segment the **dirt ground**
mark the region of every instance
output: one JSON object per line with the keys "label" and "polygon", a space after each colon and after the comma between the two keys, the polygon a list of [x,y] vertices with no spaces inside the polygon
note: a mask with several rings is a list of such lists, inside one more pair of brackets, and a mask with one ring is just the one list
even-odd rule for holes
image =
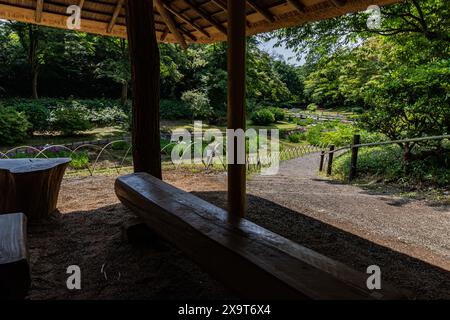
{"label": "dirt ground", "polygon": [[[120,226],[134,215],[118,202],[113,189],[114,175],[64,179],[59,202],[60,215],[40,224],[29,226],[29,239],[32,273],[32,288],[29,299],[234,299],[234,295],[202,271],[179,251],[160,241],[149,241],[140,245],[132,245],[122,240]],[[302,172],[295,174],[291,170],[298,167],[298,163],[284,165],[278,177],[256,177],[249,182],[249,219],[303,245],[344,263],[362,272],[370,265],[376,264],[381,267],[384,281],[388,281],[399,288],[409,290],[416,299],[450,299],[450,268],[445,253],[447,242],[437,249],[428,241],[422,246],[402,240],[401,236],[414,237],[409,227],[414,226],[415,220],[397,231],[400,239],[393,239],[391,234],[381,232],[385,228],[389,230],[396,227],[386,222],[384,227],[373,230],[367,227],[367,221],[377,224],[382,220],[389,219],[389,211],[383,216],[377,216],[377,204],[372,203],[365,211],[370,211],[371,215],[360,214],[362,204],[358,200],[345,204],[349,197],[343,197],[330,213],[322,208],[329,206],[325,198],[312,199],[311,193],[319,193],[310,189],[309,193],[294,184],[316,181],[318,177]],[[164,177],[166,181],[195,194],[223,208],[226,201],[225,175],[220,173],[210,174],[179,171],[168,171]],[[69,291],[66,287],[66,268],[71,265],[79,265],[82,272],[82,291]],[[443,230],[437,220],[431,218],[429,228],[436,227],[439,232],[444,232],[437,243],[449,235],[449,229]],[[417,243],[427,238],[426,229],[418,228]],[[392,221],[397,221],[401,212],[394,212]],[[347,213],[354,209],[357,213],[349,218]],[[368,199],[374,199],[375,195],[368,195]],[[318,181],[323,184],[332,185],[325,181]],[[330,195],[337,191],[328,189]],[[297,177],[296,182],[288,177]],[[430,250],[423,254],[428,245]],[[305,184],[305,190],[311,187]]]}

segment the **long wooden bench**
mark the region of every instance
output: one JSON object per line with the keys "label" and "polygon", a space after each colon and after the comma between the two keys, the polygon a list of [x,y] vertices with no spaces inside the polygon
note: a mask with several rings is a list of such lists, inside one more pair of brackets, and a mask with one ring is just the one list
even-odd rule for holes
{"label": "long wooden bench", "polygon": [[27,219],[23,213],[10,214],[0,215],[0,300],[9,299],[22,299],[26,297],[31,283],[26,240],[26,223]]}
{"label": "long wooden bench", "polygon": [[403,295],[386,283],[382,282],[382,290],[370,291],[367,287],[366,282],[369,275],[359,273],[341,263],[332,260],[326,257],[244,219],[235,224],[227,220],[227,212],[193,195],[146,174],[138,173],[121,177],[116,180],[115,188],[118,198],[141,218],[152,231],[177,247],[205,270],[244,298],[262,299],[402,299]]}

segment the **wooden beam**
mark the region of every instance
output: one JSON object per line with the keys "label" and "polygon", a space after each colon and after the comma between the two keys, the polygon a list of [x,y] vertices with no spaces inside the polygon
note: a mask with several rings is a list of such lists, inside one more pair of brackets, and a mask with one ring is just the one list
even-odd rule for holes
{"label": "wooden beam", "polygon": [[329,2],[331,2],[334,6],[338,7],[342,7],[346,5],[347,1],[348,0],[329,0]]}
{"label": "wooden beam", "polygon": [[133,100],[133,121],[132,125],[133,159],[135,172],[145,172],[150,174],[159,179],[162,179],[160,141],[160,55],[155,30],[153,0],[127,0],[127,28],[130,57],[132,68]]}
{"label": "wooden beam", "polygon": [[305,5],[301,2],[298,0],[287,0],[289,4],[295,8],[298,12],[303,13],[305,12]]}
{"label": "wooden beam", "polygon": [[269,10],[261,6],[254,0],[247,0],[248,4],[256,11],[264,17],[264,19],[265,19],[270,22],[274,22],[275,20],[274,16],[271,14]]}
{"label": "wooden beam", "polygon": [[[235,130],[246,130],[245,103],[246,80],[246,1],[238,0],[228,0],[228,129]],[[228,211],[230,220],[232,220],[245,216],[246,208],[246,164],[237,164],[238,158],[238,150],[243,149],[234,142],[234,155],[233,164],[228,163]],[[228,140],[228,147],[230,147],[230,140]]]}
{"label": "wooden beam", "polygon": [[[228,10],[227,5],[222,2],[222,0],[211,0],[212,4],[213,3],[220,8],[227,14],[228,14]],[[246,24],[249,29],[251,27],[251,23],[246,18]]]}
{"label": "wooden beam", "polygon": [[164,41],[169,33],[170,32],[167,26],[166,26],[160,38],[160,41]]}
{"label": "wooden beam", "polygon": [[116,22],[122,8],[124,3],[124,0],[118,0],[117,4],[113,13],[113,15],[107,29],[108,34],[109,33],[111,33],[114,26]]}
{"label": "wooden beam", "polygon": [[217,22],[212,18],[208,15],[210,14],[206,12],[202,9],[196,5],[190,0],[183,0],[186,5],[190,7],[193,11],[205,20],[207,21],[219,31],[225,35],[227,34],[227,29],[221,24]]}
{"label": "wooden beam", "polygon": [[228,9],[226,4],[225,4],[220,0],[211,0],[211,2],[226,12],[227,12]]}
{"label": "wooden beam", "polygon": [[37,0],[36,5],[35,21],[38,23],[41,23],[42,19],[43,6],[44,0]]}
{"label": "wooden beam", "polygon": [[162,1],[163,0],[154,0],[154,2],[158,11],[171,32],[176,38],[183,49],[187,49],[188,46],[183,36],[177,26],[170,13],[165,7]]}
{"label": "wooden beam", "polygon": [[209,38],[211,38],[210,34],[206,31],[184,15],[180,12],[179,12],[172,6],[165,1],[163,1],[164,6],[168,9],[167,10],[184,22],[192,27],[204,35]]}

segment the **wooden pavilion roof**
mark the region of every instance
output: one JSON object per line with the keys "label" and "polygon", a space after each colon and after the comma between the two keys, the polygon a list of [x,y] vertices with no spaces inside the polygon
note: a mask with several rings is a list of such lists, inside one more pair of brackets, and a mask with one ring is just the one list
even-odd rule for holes
{"label": "wooden pavilion roof", "polygon": [[[77,5],[81,7],[81,31],[104,35],[108,35],[126,38],[125,0],[0,0],[0,19],[6,19],[66,29],[66,22],[69,15],[66,11],[68,6]],[[154,0],[155,14],[155,23],[158,40],[162,42],[173,42],[212,43],[226,40],[227,26],[227,5],[226,0]],[[351,12],[361,11],[374,4],[381,6],[396,2],[400,0],[246,0],[247,6],[247,34],[250,35],[303,24],[307,22],[321,20],[338,16]]]}

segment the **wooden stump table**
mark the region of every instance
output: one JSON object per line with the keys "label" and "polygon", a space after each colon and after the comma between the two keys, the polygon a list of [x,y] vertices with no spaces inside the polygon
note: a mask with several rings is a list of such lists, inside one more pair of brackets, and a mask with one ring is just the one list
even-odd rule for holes
{"label": "wooden stump table", "polygon": [[35,221],[47,217],[56,210],[57,201],[61,183],[66,169],[71,160],[68,158],[60,158],[56,159],[4,159],[0,160],[0,214],[19,212],[23,212],[27,217],[29,221]]}

